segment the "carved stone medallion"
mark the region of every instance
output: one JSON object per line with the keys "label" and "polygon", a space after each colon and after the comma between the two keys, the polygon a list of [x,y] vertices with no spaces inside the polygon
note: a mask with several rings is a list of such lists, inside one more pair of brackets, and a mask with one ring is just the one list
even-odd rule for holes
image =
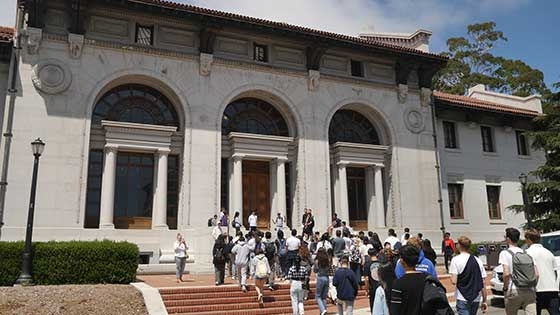
{"label": "carved stone medallion", "polygon": [[423,131],[425,127],[425,122],[423,114],[420,111],[416,109],[415,109],[410,108],[405,110],[404,115],[404,121],[407,128],[409,130],[414,133],[419,133]]}
{"label": "carved stone medallion", "polygon": [[55,59],[48,59],[38,62],[32,69],[32,81],[36,89],[48,94],[57,94],[65,91],[70,85],[72,80],[72,76],[68,66],[59,60]]}

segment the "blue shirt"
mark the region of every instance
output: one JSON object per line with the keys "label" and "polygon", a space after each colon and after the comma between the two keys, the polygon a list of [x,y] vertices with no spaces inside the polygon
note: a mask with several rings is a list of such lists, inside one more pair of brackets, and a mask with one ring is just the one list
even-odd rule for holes
{"label": "blue shirt", "polygon": [[[419,254],[418,264],[415,266],[415,270],[426,274],[431,275],[437,279],[438,279],[437,273],[434,266],[432,262],[426,258],[425,258],[423,250],[420,250],[420,256]],[[405,270],[401,263],[400,258],[397,262],[395,269],[395,273],[397,278],[398,279],[405,275]]]}

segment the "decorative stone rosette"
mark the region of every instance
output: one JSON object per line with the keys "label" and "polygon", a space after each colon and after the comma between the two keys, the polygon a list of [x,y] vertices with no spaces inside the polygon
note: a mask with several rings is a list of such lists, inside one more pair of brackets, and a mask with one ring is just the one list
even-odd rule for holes
{"label": "decorative stone rosette", "polygon": [[72,79],[72,75],[67,65],[61,61],[56,59],[47,59],[39,62],[32,69],[32,81],[36,89],[47,94],[58,94],[67,90],[71,83]]}
{"label": "decorative stone rosette", "polygon": [[425,120],[423,115],[422,112],[417,109],[409,108],[404,111],[404,122],[408,130],[409,130],[414,133],[418,133],[422,132],[425,128]]}

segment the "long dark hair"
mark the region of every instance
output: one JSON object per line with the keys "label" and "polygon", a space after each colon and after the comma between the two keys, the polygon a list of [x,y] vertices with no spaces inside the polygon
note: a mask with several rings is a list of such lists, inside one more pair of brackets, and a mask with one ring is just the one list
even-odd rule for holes
{"label": "long dark hair", "polygon": [[330,262],[329,257],[324,247],[321,247],[317,252],[316,258],[318,267],[323,269],[324,268],[329,268]]}
{"label": "long dark hair", "polygon": [[239,217],[240,214],[239,211],[236,211],[234,215],[234,219],[235,218]]}
{"label": "long dark hair", "polygon": [[295,266],[297,272],[298,271],[300,270],[301,262],[301,258],[298,254],[298,256],[296,256],[293,262],[293,265],[291,266]]}
{"label": "long dark hair", "polygon": [[379,280],[383,289],[385,293],[385,299],[388,307],[390,307],[391,299],[390,299],[392,287],[394,282],[396,278],[393,265],[389,263],[385,263],[380,266],[377,270]]}

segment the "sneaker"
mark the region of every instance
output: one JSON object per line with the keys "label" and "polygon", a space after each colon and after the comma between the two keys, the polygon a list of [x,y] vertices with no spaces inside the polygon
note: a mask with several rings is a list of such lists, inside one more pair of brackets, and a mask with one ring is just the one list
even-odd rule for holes
{"label": "sneaker", "polygon": [[270,291],[274,291],[275,290],[273,286],[271,285],[269,285],[268,288]]}
{"label": "sneaker", "polygon": [[245,293],[247,293],[247,287],[246,286],[242,286],[242,291]]}
{"label": "sneaker", "polygon": [[219,282],[215,282],[215,285],[218,286],[221,284]]}
{"label": "sneaker", "polygon": [[232,280],[236,280],[236,277],[234,276],[231,277]]}
{"label": "sneaker", "polygon": [[257,299],[258,299],[259,304],[262,305],[264,304],[263,297],[263,295],[261,294],[259,294]]}
{"label": "sneaker", "polygon": [[321,314],[319,315],[326,315],[327,313],[326,309],[325,311],[321,312]]}

